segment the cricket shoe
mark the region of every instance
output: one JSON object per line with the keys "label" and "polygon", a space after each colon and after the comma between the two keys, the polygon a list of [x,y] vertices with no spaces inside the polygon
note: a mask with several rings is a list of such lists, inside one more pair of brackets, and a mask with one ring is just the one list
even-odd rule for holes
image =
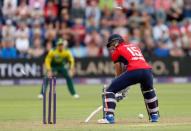
{"label": "cricket shoe", "polygon": [[39,94],[38,97],[38,99],[41,99],[39,100],[43,99],[43,95],[41,94]]}
{"label": "cricket shoe", "polygon": [[106,115],[106,117],[102,119],[99,119],[97,122],[100,124],[114,124],[115,122],[114,116],[111,114],[110,115]]}
{"label": "cricket shoe", "polygon": [[77,94],[75,94],[72,96],[76,99],[79,99],[81,97]]}
{"label": "cricket shoe", "polygon": [[159,115],[157,114],[151,114],[150,118],[151,116],[151,120],[149,121],[154,122],[158,122],[159,120]]}

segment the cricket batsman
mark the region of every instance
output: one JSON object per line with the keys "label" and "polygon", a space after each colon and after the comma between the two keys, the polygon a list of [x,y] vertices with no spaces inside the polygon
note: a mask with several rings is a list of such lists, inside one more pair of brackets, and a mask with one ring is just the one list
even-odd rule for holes
{"label": "cricket batsman", "polygon": [[[105,92],[104,90],[102,98],[103,100],[103,104],[104,118],[98,120],[98,123],[105,124],[111,124],[115,123],[115,114],[114,116],[116,105],[116,99],[115,95],[119,92],[120,92],[132,85],[139,83],[144,99],[147,111],[151,122],[158,122],[159,118],[159,114],[158,99],[156,95],[155,90],[153,87],[153,77],[151,69],[151,67],[145,60],[140,49],[134,44],[129,43],[125,43],[123,39],[120,35],[116,34],[114,34],[110,36],[108,40],[107,47],[110,53],[112,60],[114,64],[116,75],[115,79],[112,81],[110,85],[106,87]],[[126,65],[126,69],[127,70],[123,71],[121,64]]]}
{"label": "cricket batsman", "polygon": [[[74,74],[74,59],[71,53],[68,49],[65,49],[65,48],[67,45],[67,41],[62,39],[59,39],[56,44],[56,48],[49,51],[45,59],[45,68],[47,73],[47,77],[45,77],[46,81],[46,85],[45,87],[47,90],[48,84],[48,78],[50,78],[54,75],[56,74],[60,74],[62,76],[66,79],[67,86],[70,93],[74,98],[79,98],[79,95],[77,94],[75,89],[74,86],[72,78]],[[41,94],[37,97],[42,98],[43,96],[43,89],[41,89]],[[69,69],[65,67],[69,64]]]}

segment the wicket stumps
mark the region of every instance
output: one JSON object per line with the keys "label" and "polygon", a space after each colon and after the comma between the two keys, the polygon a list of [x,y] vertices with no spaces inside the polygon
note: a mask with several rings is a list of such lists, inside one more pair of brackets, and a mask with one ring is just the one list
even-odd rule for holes
{"label": "wicket stumps", "polygon": [[105,91],[107,87],[107,85],[104,85],[102,91],[102,99],[103,109],[102,107],[103,115],[103,119],[105,119],[106,113],[104,107],[105,109],[105,92],[107,91]]}
{"label": "wicket stumps", "polygon": [[[47,124],[46,115],[46,107],[47,109],[46,102],[47,104],[46,99],[46,86],[48,86],[47,84],[49,84],[49,93],[48,106],[48,124],[56,124],[56,77],[51,77],[53,78],[45,78],[44,77],[42,86],[43,90],[43,124]],[[53,117],[53,123],[51,120],[51,116]],[[53,111],[53,116],[50,114],[52,114],[52,109]]]}

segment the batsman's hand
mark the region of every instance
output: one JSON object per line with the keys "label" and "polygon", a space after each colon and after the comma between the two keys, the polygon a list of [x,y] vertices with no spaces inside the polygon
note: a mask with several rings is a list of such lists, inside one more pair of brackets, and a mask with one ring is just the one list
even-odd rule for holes
{"label": "batsman's hand", "polygon": [[124,97],[123,97],[122,93],[116,93],[115,96],[115,98],[117,101],[118,102],[122,100],[123,100]]}
{"label": "batsman's hand", "polygon": [[122,100],[127,97],[128,93],[128,91],[130,87],[128,87],[115,94],[115,97],[117,101],[118,102]]}
{"label": "batsman's hand", "polygon": [[69,70],[69,74],[72,78],[74,76],[75,72],[74,68]]}
{"label": "batsman's hand", "polygon": [[48,78],[51,78],[53,74],[51,70],[47,72]]}

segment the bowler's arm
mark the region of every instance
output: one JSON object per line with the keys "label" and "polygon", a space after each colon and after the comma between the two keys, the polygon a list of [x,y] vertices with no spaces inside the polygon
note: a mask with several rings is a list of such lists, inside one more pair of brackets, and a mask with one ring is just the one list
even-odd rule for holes
{"label": "bowler's arm", "polygon": [[74,66],[75,62],[74,57],[73,57],[71,52],[68,50],[67,54],[69,63],[70,64],[70,68],[69,73],[71,77],[73,77],[75,72]]}
{"label": "bowler's arm", "polygon": [[71,53],[70,51],[67,52],[68,58],[68,60],[70,65],[70,69],[74,70],[72,69],[74,69],[74,65],[75,63],[74,58]]}
{"label": "bowler's arm", "polygon": [[45,65],[46,71],[51,71],[51,64],[53,56],[53,51],[52,50],[50,51],[49,52],[46,57],[45,60]]}

